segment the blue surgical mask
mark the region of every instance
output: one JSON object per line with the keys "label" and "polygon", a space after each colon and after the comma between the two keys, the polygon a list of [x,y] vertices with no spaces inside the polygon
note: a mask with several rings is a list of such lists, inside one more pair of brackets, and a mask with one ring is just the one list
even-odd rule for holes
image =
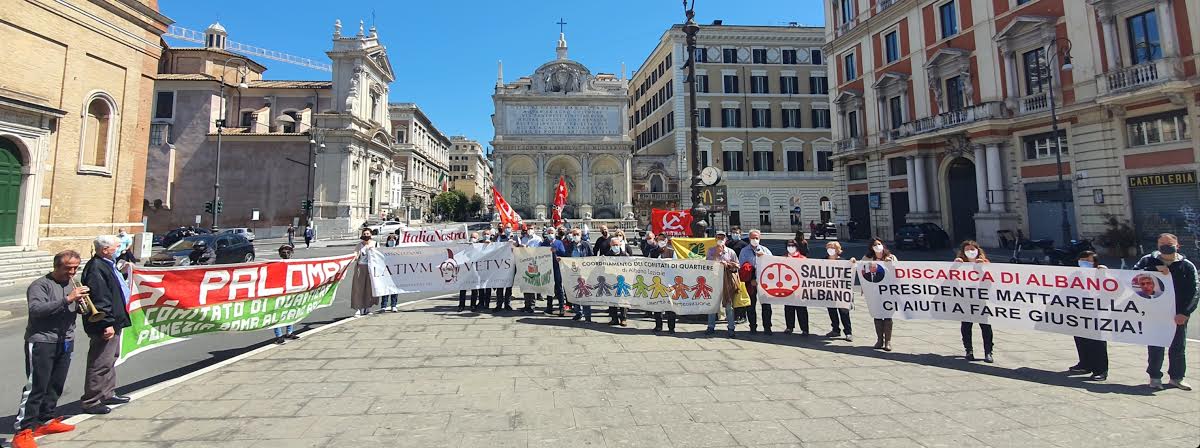
{"label": "blue surgical mask", "polygon": [[1094,263],[1090,261],[1084,260],[1078,260],[1078,263],[1077,261],[1079,267],[1088,268],[1092,268],[1094,267]]}

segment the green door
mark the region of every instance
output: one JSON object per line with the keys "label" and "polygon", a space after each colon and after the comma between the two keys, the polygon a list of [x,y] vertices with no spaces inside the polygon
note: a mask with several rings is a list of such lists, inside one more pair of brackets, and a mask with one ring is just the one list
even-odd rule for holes
{"label": "green door", "polygon": [[18,147],[11,141],[5,138],[0,138],[0,246],[10,246],[15,244],[15,237],[18,215],[20,194],[22,178],[22,164]]}

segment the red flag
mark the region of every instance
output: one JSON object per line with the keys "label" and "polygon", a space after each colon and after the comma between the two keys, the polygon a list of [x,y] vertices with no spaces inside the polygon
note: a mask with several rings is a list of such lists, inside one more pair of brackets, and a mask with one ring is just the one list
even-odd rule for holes
{"label": "red flag", "polygon": [[556,189],[556,190],[552,212],[552,226],[557,227],[562,221],[562,212],[564,209],[567,199],[568,194],[566,185],[564,179],[560,175],[560,180]]}
{"label": "red flag", "polygon": [[509,226],[510,228],[517,229],[523,228],[523,223],[521,218],[509,205],[495,186],[493,186],[494,205],[500,216],[501,223]]}
{"label": "red flag", "polygon": [[668,236],[691,236],[691,229],[692,217],[689,210],[670,210],[652,209],[651,220],[651,229],[656,234],[662,234]]}

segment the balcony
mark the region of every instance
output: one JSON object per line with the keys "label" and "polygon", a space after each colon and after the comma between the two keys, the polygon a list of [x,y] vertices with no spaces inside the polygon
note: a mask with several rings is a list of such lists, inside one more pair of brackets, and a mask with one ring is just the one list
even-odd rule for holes
{"label": "balcony", "polygon": [[752,180],[832,180],[832,172],[828,171],[754,171],[725,171],[723,174],[723,179],[731,181]]}
{"label": "balcony", "polygon": [[852,137],[840,140],[834,143],[834,154],[841,154],[848,153],[863,149],[865,148],[864,139],[861,137]]}
{"label": "balcony", "polygon": [[901,0],[878,0],[876,7],[876,14],[882,13],[882,12],[900,1]]}
{"label": "balcony", "polygon": [[1049,110],[1049,97],[1048,92],[1040,92],[1022,97],[1018,99],[1018,107],[1019,113],[1023,115],[1033,113]]}
{"label": "balcony", "polygon": [[908,137],[937,132],[968,124],[996,118],[1003,118],[1005,114],[1005,109],[1002,102],[992,101],[970,106],[960,110],[943,113],[935,116],[923,118],[906,123],[900,128],[899,137]]}
{"label": "balcony", "polygon": [[901,136],[900,129],[886,129],[881,131],[878,135],[880,144],[890,144],[896,142]]}
{"label": "balcony", "polygon": [[1172,73],[1176,64],[1165,59],[1152,61],[1132,66],[1119,68],[1101,75],[1097,81],[1100,95],[1109,95],[1133,91],[1148,86],[1164,82],[1173,78]]}
{"label": "balcony", "polygon": [[857,25],[860,17],[856,16],[845,22],[841,23],[836,26],[836,35],[840,37],[841,36],[847,33]]}
{"label": "balcony", "polygon": [[650,202],[663,202],[678,203],[680,199],[680,194],[676,192],[635,192],[634,197],[635,202],[641,203]]}

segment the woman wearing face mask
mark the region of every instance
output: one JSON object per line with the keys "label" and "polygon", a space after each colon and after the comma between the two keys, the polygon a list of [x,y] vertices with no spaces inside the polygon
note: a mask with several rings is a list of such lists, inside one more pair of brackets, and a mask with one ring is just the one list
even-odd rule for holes
{"label": "woman wearing face mask", "polygon": [[[801,336],[809,337],[809,319],[807,307],[803,306],[784,305],[786,327],[783,333],[794,333],[795,324],[798,320],[801,331]],[[798,240],[788,240],[786,249],[788,258],[805,259],[809,242],[802,238]],[[798,236],[804,232],[797,231]]]}
{"label": "woman wearing face mask", "polygon": [[[824,336],[828,338],[838,338],[842,336],[842,329],[844,329],[845,341],[852,341],[852,328],[850,318],[850,309],[832,307],[827,309],[831,324],[831,331]],[[832,241],[825,244],[826,252],[826,259],[833,260],[839,260],[842,254],[842,247],[838,241]]]}
{"label": "woman wearing face mask", "polygon": [[[629,256],[624,240],[624,233],[619,230],[616,235],[609,240],[610,247],[608,256],[621,257],[625,257]],[[609,325],[627,326],[627,321],[628,307],[609,307],[610,322]]]}
{"label": "woman wearing face mask", "polygon": [[[398,312],[398,294],[391,294],[382,296],[378,313],[389,312]],[[397,234],[389,234],[386,238],[384,246],[387,247],[396,247],[399,240]]]}
{"label": "woman wearing face mask", "polygon": [[375,250],[377,243],[373,241],[371,230],[363,229],[360,234],[360,241],[356,247],[356,263],[352,286],[351,305],[355,312],[355,316],[361,316],[369,314],[369,309],[378,303],[378,297],[374,296],[369,273],[368,263],[371,252]]}
{"label": "woman wearing face mask", "polygon": [[[875,237],[871,241],[867,251],[863,257],[863,261],[870,261],[891,263],[899,260],[886,248],[881,238]],[[877,337],[877,341],[873,348],[889,351],[892,350],[890,343],[892,335],[893,325],[893,318],[886,318],[884,319],[874,319],[875,330]]]}
{"label": "woman wearing face mask", "polygon": [[[646,246],[651,246],[649,258],[671,259],[675,258],[674,250],[669,245],[667,237],[663,235],[658,235],[656,239]],[[670,311],[664,312],[654,312],[653,315],[655,319],[655,326],[652,332],[656,334],[662,331],[664,313],[666,317],[668,332],[671,334],[675,334],[677,318],[677,313]]]}
{"label": "woman wearing face mask", "polygon": [[[961,243],[955,262],[960,263],[989,263],[986,255],[978,243],[972,240],[968,240]],[[973,353],[972,330],[973,322],[961,322],[960,330],[965,351],[965,356],[968,361],[976,361]],[[993,333],[991,324],[979,323],[982,332],[985,353],[984,362],[993,363]]]}
{"label": "woman wearing face mask", "polygon": [[[1067,370],[1072,373],[1091,373],[1090,379],[1094,381],[1103,381],[1107,380],[1108,366],[1107,341],[1091,339],[1075,336],[1074,340],[1077,351],[1079,362]],[[1077,263],[1079,267],[1084,268],[1106,269],[1106,266],[1097,264],[1096,253],[1092,251],[1084,251],[1079,254]]]}
{"label": "woman wearing face mask", "polygon": [[[583,240],[581,231],[577,228],[571,230],[565,249],[569,257],[575,258],[596,256],[592,251],[592,247]],[[568,303],[575,312],[572,320],[578,320],[582,319],[589,323],[591,322],[592,310],[590,305],[580,305]]]}

